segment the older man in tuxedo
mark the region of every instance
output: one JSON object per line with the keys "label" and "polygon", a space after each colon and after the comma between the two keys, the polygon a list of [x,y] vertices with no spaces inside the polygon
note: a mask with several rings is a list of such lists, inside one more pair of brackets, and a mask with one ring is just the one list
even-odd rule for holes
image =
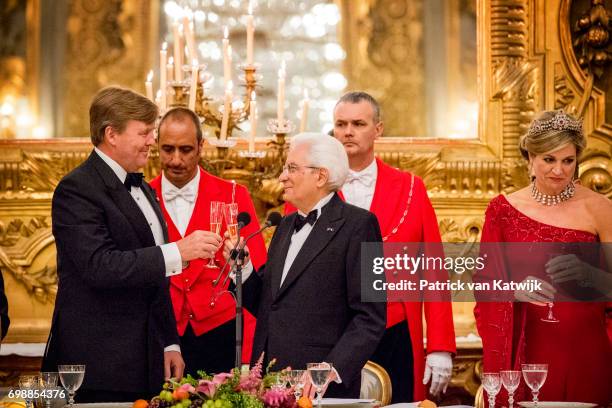
{"label": "older man in tuxedo", "polygon": [[94,148],[87,160],[63,178],[55,190],[52,203],[52,228],[56,243],[59,283],[51,329],[43,362],[43,371],[57,371],[58,364],[86,364],[84,383],[76,396],[83,401],[128,401],[149,396],[159,390],[164,378],[182,376],[183,367],[175,321],[170,302],[167,277],[181,272],[182,261],[213,257],[221,242],[220,236],[196,231],[175,243],[167,244],[167,228],[153,191],[142,179],[142,173],[136,172],[146,165],[150,147],[154,142],[154,132],[158,111],[156,105],[146,98],[128,89],[110,87],[102,90],[95,96],[90,107],[91,138]]}
{"label": "older man in tuxedo", "polygon": [[357,398],[359,394],[361,369],[377,347],[385,326],[385,303],[364,303],[361,298],[361,242],[380,242],[381,238],[376,217],[367,211],[345,203],[336,195],[348,174],[348,160],[342,145],[336,140],[321,134],[301,134],[292,138],[284,169],[279,178],[284,188],[284,198],[296,206],[299,211],[284,218],[275,232],[270,245],[267,264],[258,271],[250,274],[244,285],[244,304],[258,319],[253,347],[253,361],[264,351],[268,359],[276,358],[278,367],[290,366],[296,369],[304,369],[309,362],[330,362],[336,371],[336,384],[330,386],[327,395]]}

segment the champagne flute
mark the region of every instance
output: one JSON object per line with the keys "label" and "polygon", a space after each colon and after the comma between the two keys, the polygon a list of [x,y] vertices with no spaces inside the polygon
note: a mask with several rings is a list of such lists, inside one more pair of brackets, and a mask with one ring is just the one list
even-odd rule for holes
{"label": "champagne flute", "polygon": [[501,389],[502,383],[501,385],[500,373],[483,373],[482,379],[482,383],[484,388],[487,393],[489,401],[489,408],[495,408],[495,400],[497,395]]}
{"label": "champagne flute", "polygon": [[[221,231],[222,215],[223,211],[224,203],[219,201],[211,201],[210,214],[210,230],[215,233],[219,235]],[[215,255],[214,253],[206,266],[208,268],[216,268],[217,266],[214,261]]]}
{"label": "champagne flute", "polygon": [[25,408],[33,408],[33,401],[34,391],[37,387],[39,381],[37,375],[21,375],[18,380],[19,387],[22,392],[22,396],[25,401]]}
{"label": "champagne flute", "polygon": [[520,383],[521,371],[511,370],[504,370],[500,371],[500,375],[501,381],[504,387],[508,392],[508,400],[509,408],[513,408],[514,398],[514,393],[518,387]]}
{"label": "champagne flute", "polygon": [[315,387],[317,395],[317,404],[318,408],[321,408],[321,401],[323,392],[323,388],[327,383],[329,379],[332,369],[332,364],[328,363],[307,363],[307,370],[310,377],[311,382]]}
{"label": "champagne flute", "polygon": [[82,384],[84,378],[85,370],[85,365],[59,365],[58,370],[60,379],[63,386],[67,391],[69,395],[69,408],[73,408],[74,404],[74,397],[76,392]]}
{"label": "champagne flute", "polygon": [[229,234],[231,243],[232,242],[235,247],[238,243],[238,223],[237,219],[238,213],[238,203],[226,203],[223,209],[224,218],[227,226],[227,230]]}
{"label": "champagne flute", "polygon": [[548,364],[522,364],[522,369],[523,377],[526,383],[532,391],[534,407],[538,407],[538,397],[539,391],[545,381],[547,377],[548,368]]}
{"label": "champagne flute", "polygon": [[305,370],[290,370],[289,373],[289,385],[293,388],[296,401],[300,399],[304,385],[305,375]]}

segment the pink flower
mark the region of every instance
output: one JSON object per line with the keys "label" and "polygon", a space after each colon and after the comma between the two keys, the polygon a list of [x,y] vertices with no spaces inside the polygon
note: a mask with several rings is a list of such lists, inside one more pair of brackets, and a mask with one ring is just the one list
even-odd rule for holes
{"label": "pink flower", "polygon": [[209,380],[200,380],[198,386],[196,390],[198,392],[204,393],[207,397],[212,398],[213,398],[215,393],[216,393],[217,388],[218,388],[216,384]]}
{"label": "pink flower", "polygon": [[185,383],[178,388],[180,389],[188,392],[191,394],[195,392],[195,388],[190,384],[189,383]]}
{"label": "pink flower", "polygon": [[229,373],[218,373],[220,374],[216,374],[213,378],[213,383],[217,384],[215,385],[220,385],[226,382],[226,380],[233,377],[233,375]]}

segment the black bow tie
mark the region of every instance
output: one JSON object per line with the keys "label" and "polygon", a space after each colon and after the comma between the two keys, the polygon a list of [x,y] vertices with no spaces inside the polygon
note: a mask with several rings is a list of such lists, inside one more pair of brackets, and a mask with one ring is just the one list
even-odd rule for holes
{"label": "black bow tie", "polygon": [[303,216],[298,213],[294,224],[294,228],[295,232],[297,232],[301,230],[303,226],[307,223],[311,225],[312,225],[316,222],[317,218],[318,211],[316,209],[309,212],[309,214],[305,217]]}
{"label": "black bow tie", "polygon": [[142,187],[143,173],[127,173],[126,180],[125,178],[124,184],[128,191],[131,191],[131,187],[133,186],[138,188]]}

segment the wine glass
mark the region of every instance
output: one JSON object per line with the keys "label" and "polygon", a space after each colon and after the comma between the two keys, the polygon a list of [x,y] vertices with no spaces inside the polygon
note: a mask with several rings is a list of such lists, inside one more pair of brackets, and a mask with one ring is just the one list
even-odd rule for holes
{"label": "wine glass", "polygon": [[237,219],[238,213],[238,203],[229,203],[224,205],[223,212],[225,221],[227,226],[227,230],[229,234],[231,243],[232,242],[235,247],[238,243],[238,223]]}
{"label": "wine glass", "polygon": [[534,407],[538,407],[538,397],[539,391],[545,381],[547,377],[548,368],[548,364],[522,364],[522,371],[524,380],[531,390],[533,397]]}
{"label": "wine glass", "polygon": [[69,408],[73,408],[74,402],[74,397],[76,392],[80,387],[83,381],[85,372],[85,365],[59,365],[58,367],[59,377],[63,386],[67,391],[69,395]]}
{"label": "wine glass", "polygon": [[[58,379],[58,372],[41,372],[39,378],[39,383],[43,390],[47,391],[55,389],[57,387]],[[44,404],[45,408],[51,408],[51,399],[49,396],[50,392],[43,396]]]}
{"label": "wine glass", "polygon": [[317,406],[321,408],[321,401],[323,392],[323,388],[327,383],[329,379],[332,369],[332,364],[328,363],[307,363],[307,370],[310,377],[311,382],[315,387],[317,394]]}
{"label": "wine glass", "polygon": [[289,383],[292,388],[293,388],[296,401],[300,399],[304,385],[305,375],[305,370],[291,370],[288,377]]}
{"label": "wine glass", "polygon": [[39,381],[37,375],[20,375],[18,381],[19,387],[22,391],[22,395],[25,401],[25,408],[33,408],[33,401],[34,391],[37,387]]}
{"label": "wine glass", "polygon": [[482,383],[484,388],[488,395],[489,403],[489,408],[495,408],[495,401],[496,397],[500,390],[502,385],[499,373],[483,373],[482,378]]}
{"label": "wine glass", "polygon": [[513,408],[514,398],[514,393],[518,387],[520,383],[521,373],[520,371],[512,370],[504,370],[500,371],[500,375],[501,381],[504,387],[508,392],[508,400],[509,408]]}
{"label": "wine glass", "polygon": [[[210,230],[216,234],[220,234],[221,230],[221,226],[223,214],[224,203],[219,201],[211,201],[210,214]],[[214,253],[206,266],[208,268],[216,268],[217,266],[214,260],[215,256]]]}
{"label": "wine glass", "polygon": [[[560,321],[554,316],[553,312],[553,308],[554,304],[553,302],[548,302],[547,304],[548,308],[548,312],[546,317],[541,318],[541,321],[551,323],[557,323]],[[549,262],[554,258],[565,254],[565,252],[555,252],[549,255]]]}

